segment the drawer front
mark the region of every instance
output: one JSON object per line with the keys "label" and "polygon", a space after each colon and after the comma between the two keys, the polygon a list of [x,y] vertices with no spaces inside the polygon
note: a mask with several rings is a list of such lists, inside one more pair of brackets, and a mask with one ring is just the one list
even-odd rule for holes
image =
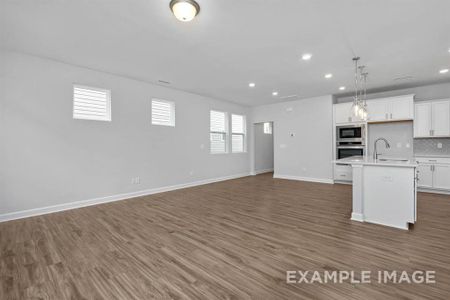
{"label": "drawer front", "polygon": [[334,179],[337,180],[348,181],[352,181],[352,167],[347,165],[336,165],[334,171]]}
{"label": "drawer front", "polygon": [[418,163],[435,164],[450,164],[450,158],[443,158],[437,157],[439,158],[433,157],[415,157],[415,158]]}

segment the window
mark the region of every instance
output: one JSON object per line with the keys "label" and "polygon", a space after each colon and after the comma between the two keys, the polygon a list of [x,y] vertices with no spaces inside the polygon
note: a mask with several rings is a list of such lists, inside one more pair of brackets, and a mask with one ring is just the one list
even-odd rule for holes
{"label": "window", "polygon": [[272,123],[270,122],[265,122],[263,128],[264,134],[272,134]]}
{"label": "window", "polygon": [[245,117],[241,115],[238,115],[232,114],[232,151],[233,153],[244,152],[245,150]]}
{"label": "window", "polygon": [[155,125],[171,126],[175,126],[175,106],[174,102],[172,102],[164,100],[156,99],[152,99],[152,124]]}
{"label": "window", "polygon": [[226,153],[228,149],[227,136],[228,130],[227,121],[227,117],[226,113],[217,111],[210,111],[210,152],[214,154],[219,153]]}
{"label": "window", "polygon": [[73,85],[73,118],[76,119],[92,120],[105,121],[111,121],[111,94],[110,90],[89,87],[77,85]]}

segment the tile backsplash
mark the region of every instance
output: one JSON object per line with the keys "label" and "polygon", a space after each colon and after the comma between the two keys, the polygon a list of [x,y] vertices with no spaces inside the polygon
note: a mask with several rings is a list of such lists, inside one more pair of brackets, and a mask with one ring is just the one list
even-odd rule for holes
{"label": "tile backsplash", "polygon": [[[450,155],[450,138],[432,138],[428,139],[414,139],[414,155]],[[441,148],[437,146],[443,146]]]}

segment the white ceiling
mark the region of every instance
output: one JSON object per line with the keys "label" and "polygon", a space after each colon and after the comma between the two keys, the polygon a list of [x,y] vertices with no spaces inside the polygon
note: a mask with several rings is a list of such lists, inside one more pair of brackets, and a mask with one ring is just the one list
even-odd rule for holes
{"label": "white ceiling", "polygon": [[[156,83],[160,80],[171,81],[171,87],[247,105],[256,105],[283,101],[281,97],[296,94],[299,98],[338,93],[338,87],[344,85],[351,91],[353,66],[351,59],[357,53],[368,68],[370,88],[374,88],[450,80],[450,73],[441,76],[438,71],[445,67],[450,68],[450,0],[197,0],[201,7],[200,14],[190,23],[179,22],[171,13],[168,0],[0,0],[0,21],[1,47],[46,57],[74,64]],[[300,61],[303,52],[313,53],[313,59],[308,62]],[[413,80],[404,81],[393,78],[413,75]],[[325,80],[324,74],[330,72],[334,74],[333,79]],[[248,82],[255,82],[257,86],[251,90],[248,86]],[[279,97],[271,96],[273,90],[279,91]]]}

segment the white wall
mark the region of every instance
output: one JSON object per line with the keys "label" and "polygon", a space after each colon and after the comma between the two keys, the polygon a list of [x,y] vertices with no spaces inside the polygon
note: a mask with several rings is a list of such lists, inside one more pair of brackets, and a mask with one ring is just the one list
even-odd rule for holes
{"label": "white wall", "polygon": [[[249,153],[214,155],[209,154],[209,110],[212,109],[248,115],[248,108],[234,104],[121,77],[31,56],[9,52],[0,52],[1,69],[0,86],[0,136],[1,140],[0,157],[0,216],[8,213],[125,193],[199,181],[207,179],[246,174],[250,171]],[[72,119],[72,83],[112,89],[112,122],[85,121]],[[176,102],[176,127],[152,126],[150,117],[152,96]],[[140,185],[131,185],[131,178],[140,176]]]}
{"label": "white wall", "polygon": [[274,121],[274,170],[275,176],[280,177],[316,181],[331,182],[332,178],[332,154],[333,150],[332,135],[332,107],[333,99],[331,95],[312,98],[255,107],[252,111],[253,119],[254,123],[269,121]]}
{"label": "white wall", "polygon": [[264,123],[258,123],[254,125],[254,138],[255,144],[254,142],[255,156],[254,158],[255,162],[255,172],[256,174],[265,172],[272,171],[274,167],[274,147],[273,134],[264,134]]}

